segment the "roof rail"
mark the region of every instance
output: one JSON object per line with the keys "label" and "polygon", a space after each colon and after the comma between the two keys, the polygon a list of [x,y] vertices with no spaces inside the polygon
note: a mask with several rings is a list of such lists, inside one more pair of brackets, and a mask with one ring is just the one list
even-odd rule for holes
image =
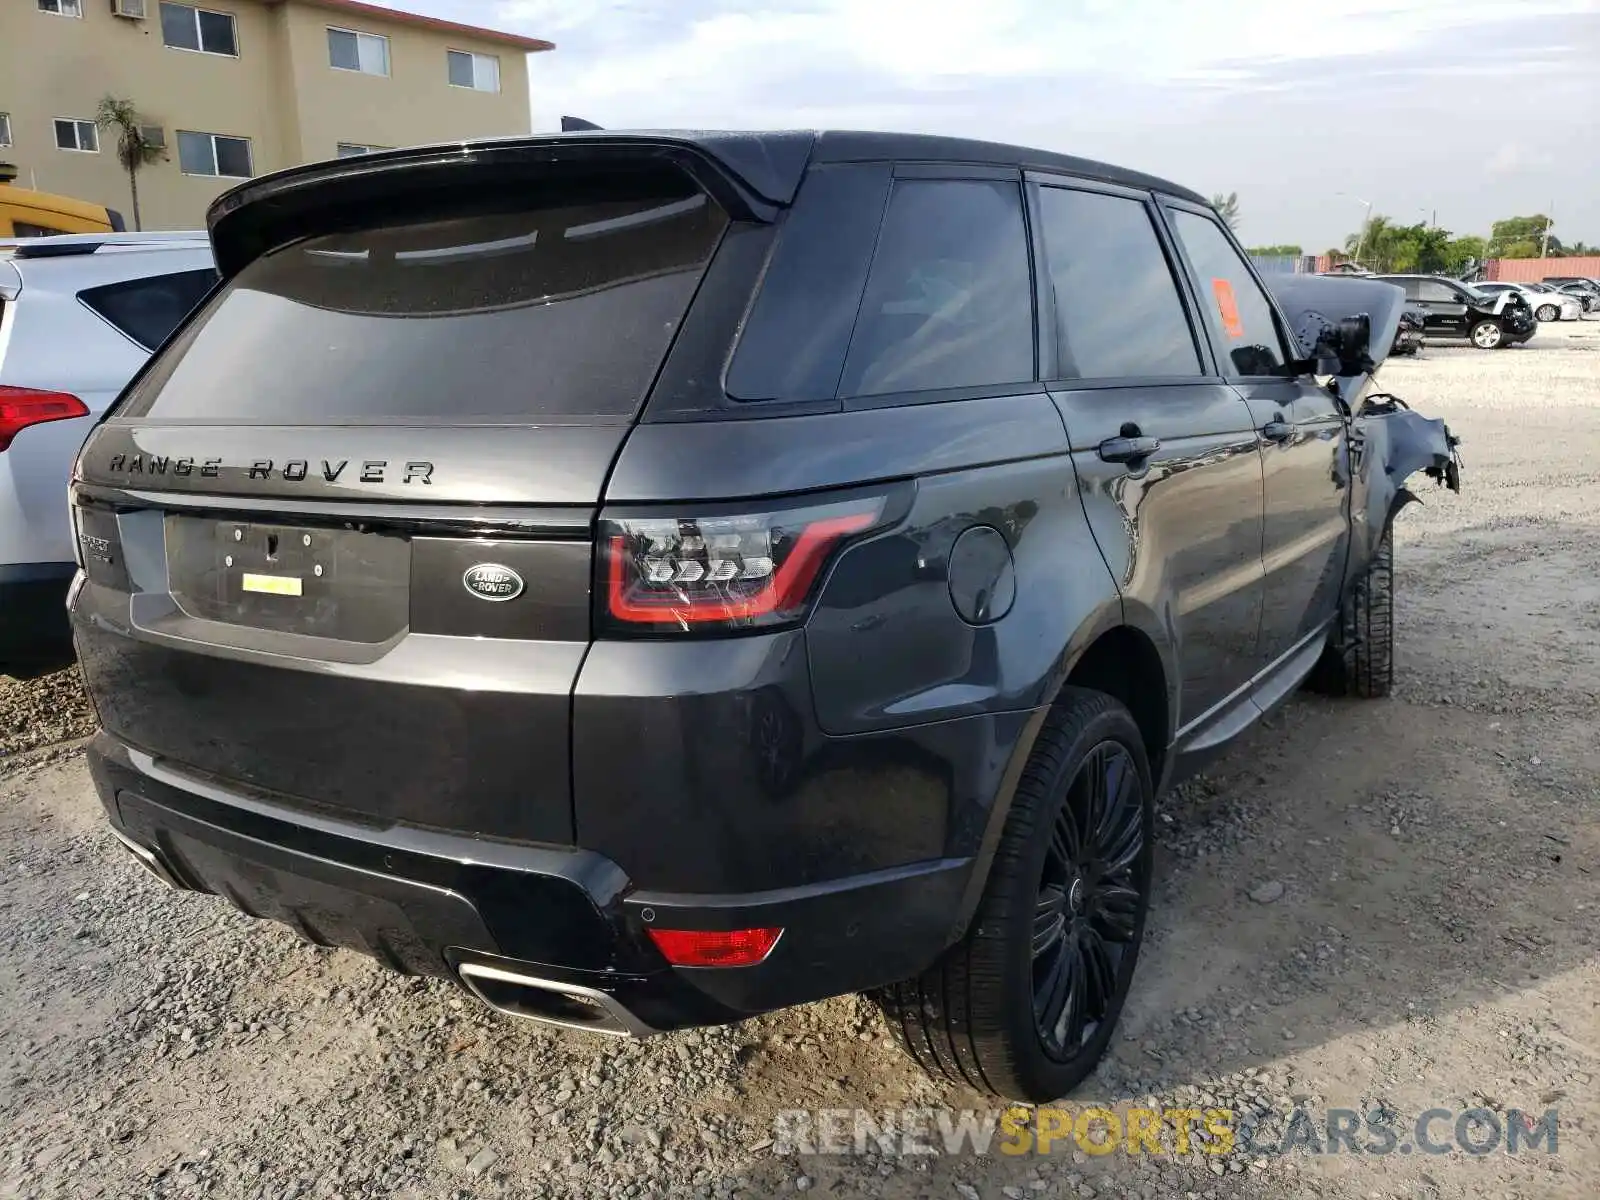
{"label": "roof rail", "polygon": [[204,231],[179,231],[173,232],[71,234],[18,239],[0,244],[12,251],[12,257],[20,259],[35,259],[90,254],[105,248],[121,249],[205,243],[208,237]]}

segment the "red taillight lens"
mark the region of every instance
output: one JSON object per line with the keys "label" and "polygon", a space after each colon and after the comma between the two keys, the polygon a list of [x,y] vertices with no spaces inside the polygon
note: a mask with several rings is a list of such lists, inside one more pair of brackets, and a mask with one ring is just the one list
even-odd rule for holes
{"label": "red taillight lens", "polygon": [[80,398],[68,393],[0,385],[0,452],[5,451],[19,432],[30,426],[46,422],[88,416],[89,410]]}
{"label": "red taillight lens", "polygon": [[782,934],[782,927],[772,927],[724,931],[692,931],[649,928],[649,935],[668,962],[676,966],[725,967],[756,965],[766,959]]}
{"label": "red taillight lens", "polygon": [[608,519],[601,522],[604,614],[612,626],[631,632],[680,632],[719,627],[768,627],[801,618],[824,566],[844,541],[879,524],[886,505],[882,496],[810,507],[751,515]]}

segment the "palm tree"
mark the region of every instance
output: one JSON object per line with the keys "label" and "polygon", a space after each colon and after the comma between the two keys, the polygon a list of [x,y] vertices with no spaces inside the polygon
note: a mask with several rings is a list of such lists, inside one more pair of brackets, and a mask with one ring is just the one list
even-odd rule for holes
{"label": "palm tree", "polygon": [[142,229],[138,184],[138,174],[141,169],[165,156],[164,148],[145,141],[142,130],[143,120],[131,100],[117,98],[108,94],[100,101],[95,118],[95,124],[100,130],[115,131],[117,138],[116,153],[119,161],[129,177],[132,213],[135,231]]}
{"label": "palm tree", "polygon": [[1380,214],[1373,214],[1364,224],[1360,232],[1346,237],[1345,250],[1363,265],[1370,264],[1380,271],[1390,270],[1395,230],[1390,218]]}
{"label": "palm tree", "polygon": [[1230,229],[1236,229],[1240,218],[1240,211],[1237,192],[1231,192],[1225,195],[1218,193],[1213,196],[1211,202],[1212,206],[1223,219]]}

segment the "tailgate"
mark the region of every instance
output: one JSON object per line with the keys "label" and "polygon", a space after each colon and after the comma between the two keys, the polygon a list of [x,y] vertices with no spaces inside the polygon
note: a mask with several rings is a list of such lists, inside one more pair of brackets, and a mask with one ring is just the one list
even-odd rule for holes
{"label": "tailgate", "polygon": [[488,188],[445,203],[431,190],[409,200],[398,192],[363,221],[281,245],[243,266],[170,343],[86,445],[78,464],[77,511],[88,579],[74,610],[82,666],[108,732],[177,766],[350,818],[526,841],[570,844],[574,835],[569,760],[571,691],[590,639],[593,518],[609,471],[727,226],[727,217],[685,173],[649,164],[599,175],[553,173],[540,188],[497,197]]}

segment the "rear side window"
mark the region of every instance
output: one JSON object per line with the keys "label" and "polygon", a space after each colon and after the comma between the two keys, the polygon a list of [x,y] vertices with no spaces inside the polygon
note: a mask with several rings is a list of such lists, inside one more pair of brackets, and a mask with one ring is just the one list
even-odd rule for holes
{"label": "rear side window", "polygon": [[1229,375],[1239,377],[1272,375],[1288,360],[1270,302],[1216,221],[1193,213],[1175,210],[1171,213],[1178,238],[1195,271],[1202,294],[1201,299]]}
{"label": "rear side window", "polygon": [[1051,377],[1100,379],[1163,376],[1199,376],[1202,372],[1195,340],[1171,269],[1146,206],[1137,200],[1072,189],[1045,187],[1039,191],[1042,225],[1057,324],[1058,363]]}
{"label": "rear side window", "polygon": [[217,272],[210,268],[135,279],[84,290],[78,297],[84,304],[148,351],[154,351],[201,301],[218,279]]}
{"label": "rear side window", "polygon": [[126,403],[124,415],[169,418],[241,418],[273,423],[401,420],[451,422],[623,420],[637,413],[728,221],[722,211],[683,174],[639,172],[599,177],[559,178],[514,211],[457,215],[419,213],[407,221],[310,238],[270,253],[246,266],[171,347]]}
{"label": "rear side window", "polygon": [[905,179],[895,181],[845,363],[839,394],[845,397],[1026,382],[1035,378],[1032,300],[1028,250],[1018,183],[989,180]]}
{"label": "rear side window", "polygon": [[728,394],[740,400],[834,400],[890,186],[892,168],[886,163],[872,163],[816,168],[809,173],[785,222],[725,381]]}

